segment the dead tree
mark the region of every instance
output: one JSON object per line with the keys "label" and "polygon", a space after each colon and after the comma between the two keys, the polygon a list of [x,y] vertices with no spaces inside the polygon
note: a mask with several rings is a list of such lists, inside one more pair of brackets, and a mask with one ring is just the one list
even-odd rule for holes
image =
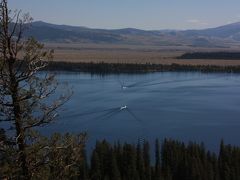
{"label": "dead tree", "polygon": [[32,22],[32,18],[27,14],[22,15],[20,11],[15,11],[13,12],[9,10],[7,0],[1,0],[0,9],[0,122],[11,125],[11,129],[15,132],[11,139],[14,140],[17,154],[17,162],[22,179],[30,179],[31,175],[30,171],[33,166],[29,166],[28,149],[31,145],[31,143],[37,128],[48,124],[54,120],[58,114],[58,110],[68,99],[70,95],[68,91],[53,99],[52,96],[55,92],[59,84],[55,80],[53,75],[43,72],[39,73],[39,71],[44,69],[48,65],[48,61],[52,58],[53,51],[45,51],[42,45],[32,38],[24,38],[25,31]]}

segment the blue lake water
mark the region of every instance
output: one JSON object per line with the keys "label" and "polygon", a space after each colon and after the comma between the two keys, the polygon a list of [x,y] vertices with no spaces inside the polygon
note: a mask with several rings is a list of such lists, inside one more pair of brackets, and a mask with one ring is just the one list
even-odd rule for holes
{"label": "blue lake water", "polygon": [[189,73],[165,72],[163,73],[156,73],[132,75],[119,75],[93,76],[89,74],[67,73],[58,74],[57,78],[59,82],[67,82],[70,87],[72,86],[74,93],[71,99],[65,105],[63,109],[60,113],[59,120],[47,128],[47,132],[55,132],[55,131],[76,133],[86,131],[89,137],[88,140],[90,144],[95,142],[98,139],[107,139],[113,142],[119,140],[131,142],[136,142],[140,139],[147,139],[152,142],[157,138],[172,138],[186,142],[190,140],[198,142],[204,142],[207,148],[216,152],[221,139],[228,143],[240,146],[240,74],[217,74]]}

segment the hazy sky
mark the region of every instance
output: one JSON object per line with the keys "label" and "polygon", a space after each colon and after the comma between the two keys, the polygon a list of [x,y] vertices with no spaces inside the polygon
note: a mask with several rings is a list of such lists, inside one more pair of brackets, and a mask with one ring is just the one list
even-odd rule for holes
{"label": "hazy sky", "polygon": [[240,21],[240,0],[9,0],[9,5],[11,9],[21,9],[25,12],[29,12],[34,19],[35,20],[40,20],[52,23],[61,24],[84,26],[95,28],[107,28],[111,29],[131,27],[135,28],[155,30],[162,29],[197,29],[209,27],[213,27],[229,23]]}

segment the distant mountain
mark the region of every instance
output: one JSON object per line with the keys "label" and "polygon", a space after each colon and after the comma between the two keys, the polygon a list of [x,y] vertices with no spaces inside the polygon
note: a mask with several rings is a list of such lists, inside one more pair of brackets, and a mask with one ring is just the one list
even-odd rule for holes
{"label": "distant mountain", "polygon": [[229,24],[227,25],[215,28],[211,28],[202,30],[187,30],[185,31],[169,30],[149,31],[131,28],[119,29],[115,30],[97,29],[93,29],[85,27],[78,26],[58,25],[52,24],[40,21],[37,21],[32,23],[25,36],[33,36],[39,40],[45,42],[67,42],[90,43],[99,43],[122,44],[140,44],[166,46],[176,45],[174,46],[186,45],[200,47],[215,47],[220,45],[225,46],[231,43],[240,43],[240,23]]}
{"label": "distant mountain", "polygon": [[210,38],[227,38],[239,41],[240,39],[240,22],[236,23],[230,24],[227,25],[214,28],[212,28],[201,30],[188,30],[184,32],[185,35],[190,36],[204,36]]}
{"label": "distant mountain", "polygon": [[41,41],[60,42],[97,42],[95,43],[102,42],[107,42],[109,43],[119,41],[120,37],[119,35],[111,33],[106,30],[99,30],[91,29],[83,27],[78,27],[62,25],[56,25],[43,22],[39,21],[35,22],[33,22],[28,30],[25,34],[28,36],[33,36],[39,40]]}

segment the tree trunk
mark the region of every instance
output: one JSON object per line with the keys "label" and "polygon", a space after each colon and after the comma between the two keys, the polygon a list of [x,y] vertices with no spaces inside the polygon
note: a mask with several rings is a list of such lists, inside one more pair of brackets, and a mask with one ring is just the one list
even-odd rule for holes
{"label": "tree trunk", "polygon": [[30,179],[29,172],[26,159],[26,155],[25,148],[26,146],[24,138],[25,138],[25,134],[23,129],[21,113],[21,109],[19,99],[19,94],[18,89],[19,85],[14,74],[13,69],[13,65],[14,59],[10,58],[9,63],[10,82],[11,83],[10,88],[11,86],[11,93],[13,109],[15,123],[16,131],[16,142],[18,146],[18,151],[19,155],[18,160],[20,164],[22,172],[22,179]]}

